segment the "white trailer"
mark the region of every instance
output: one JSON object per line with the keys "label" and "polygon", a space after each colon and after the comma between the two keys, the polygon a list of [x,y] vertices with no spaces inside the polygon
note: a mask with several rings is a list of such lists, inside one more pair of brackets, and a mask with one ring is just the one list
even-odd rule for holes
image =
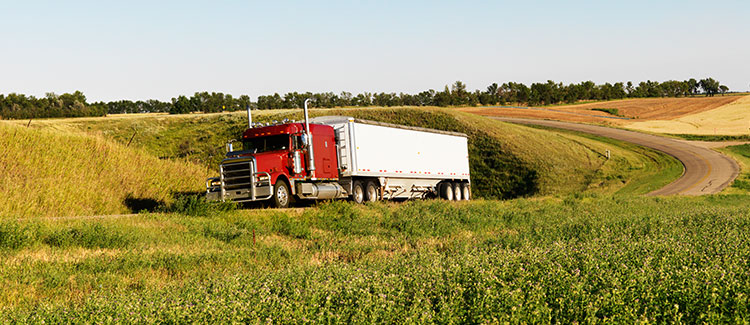
{"label": "white trailer", "polygon": [[327,116],[311,119],[311,123],[333,126],[336,137],[337,157],[340,178],[338,182],[354,201],[374,201],[380,199],[417,198],[437,195],[448,200],[468,200],[471,195],[467,134],[390,124],[364,120],[341,116]]}

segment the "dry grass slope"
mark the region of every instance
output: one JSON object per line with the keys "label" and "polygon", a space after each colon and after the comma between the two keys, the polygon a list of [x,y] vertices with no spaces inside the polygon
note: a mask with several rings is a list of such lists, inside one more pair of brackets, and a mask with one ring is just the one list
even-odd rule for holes
{"label": "dry grass slope", "polygon": [[139,207],[169,201],[173,192],[201,191],[201,180],[206,174],[205,169],[180,161],[161,160],[141,150],[130,148],[102,137],[88,135],[80,132],[66,132],[26,128],[3,122],[0,126],[0,147],[3,151],[0,157],[0,196],[0,217],[14,217],[19,218],[128,213]]}

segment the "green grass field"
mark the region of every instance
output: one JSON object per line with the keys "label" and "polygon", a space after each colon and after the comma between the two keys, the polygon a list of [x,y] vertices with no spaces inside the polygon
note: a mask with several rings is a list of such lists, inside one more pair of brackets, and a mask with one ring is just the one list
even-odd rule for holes
{"label": "green grass field", "polygon": [[[204,177],[212,175],[223,154],[223,143],[241,132],[246,119],[242,113],[180,116],[154,115],[32,121],[32,125],[6,121],[0,124],[0,143],[7,153],[0,158],[0,194],[7,198],[0,205],[0,322],[20,323],[245,322],[402,322],[480,323],[525,322],[747,322],[748,272],[748,195],[689,198],[648,198],[640,196],[680,176],[681,166],[672,158],[635,145],[576,133],[519,126],[445,109],[392,108],[315,110],[313,115],[349,115],[361,118],[468,133],[473,189],[481,199],[470,202],[422,201],[357,205],[345,201],[323,202],[308,208],[272,210],[208,204],[191,194],[202,190]],[[302,117],[300,111],[271,111],[255,114],[256,122]],[[94,216],[136,211],[135,215]]]}
{"label": "green grass field", "polygon": [[51,220],[4,221],[0,223],[0,280],[4,290],[0,291],[0,317],[10,322],[314,322],[455,322],[465,323],[526,322],[672,322],[748,322],[750,241],[750,207],[747,196],[727,196],[663,198],[605,196],[593,194],[553,198],[466,202],[422,201],[399,204],[381,203],[359,206],[346,202],[328,203],[304,210],[245,210],[218,212],[208,209],[196,214],[146,214],[117,218],[74,218]]}
{"label": "green grass field", "polygon": [[730,156],[740,165],[740,173],[731,186],[726,188],[722,193],[727,194],[750,194],[750,144],[742,144],[744,145],[730,146],[719,150],[722,152]]}

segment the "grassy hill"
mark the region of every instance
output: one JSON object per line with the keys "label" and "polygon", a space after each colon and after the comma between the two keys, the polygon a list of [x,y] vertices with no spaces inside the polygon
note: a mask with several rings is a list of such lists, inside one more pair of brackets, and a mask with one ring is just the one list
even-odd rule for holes
{"label": "grassy hill", "polygon": [[[564,132],[544,130],[504,123],[449,109],[431,108],[371,108],[359,109],[312,110],[312,115],[347,115],[379,121],[469,133],[473,188],[475,195],[491,198],[509,198],[521,196],[559,194],[584,191],[644,193],[664,185],[681,174],[680,165],[673,158],[632,145]],[[144,115],[33,121],[30,128],[59,130],[63,132],[77,131],[100,136],[124,144],[129,143],[157,157],[173,159],[185,159],[215,172],[224,153],[224,142],[238,136],[246,124],[245,113],[239,113],[176,116],[162,115]],[[287,118],[302,120],[302,110],[255,111],[254,121],[265,122]],[[662,174],[657,181],[644,187],[644,181]],[[613,159],[607,160],[604,156],[606,150],[611,150]]]}
{"label": "grassy hill", "polygon": [[170,201],[174,193],[189,191],[193,192],[202,190],[201,180],[205,179],[207,173],[205,168],[178,160],[162,160],[141,149],[127,147],[117,141],[76,131],[65,131],[31,128],[0,122],[0,178],[4,180],[0,184],[0,217],[22,217],[89,215],[129,213]]}

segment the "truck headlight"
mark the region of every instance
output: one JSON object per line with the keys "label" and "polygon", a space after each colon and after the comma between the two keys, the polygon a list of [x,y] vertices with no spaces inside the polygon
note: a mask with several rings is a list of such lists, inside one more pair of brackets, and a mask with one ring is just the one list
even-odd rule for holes
{"label": "truck headlight", "polygon": [[219,180],[214,180],[210,182],[210,186],[213,187],[219,187],[221,185],[221,181]]}

